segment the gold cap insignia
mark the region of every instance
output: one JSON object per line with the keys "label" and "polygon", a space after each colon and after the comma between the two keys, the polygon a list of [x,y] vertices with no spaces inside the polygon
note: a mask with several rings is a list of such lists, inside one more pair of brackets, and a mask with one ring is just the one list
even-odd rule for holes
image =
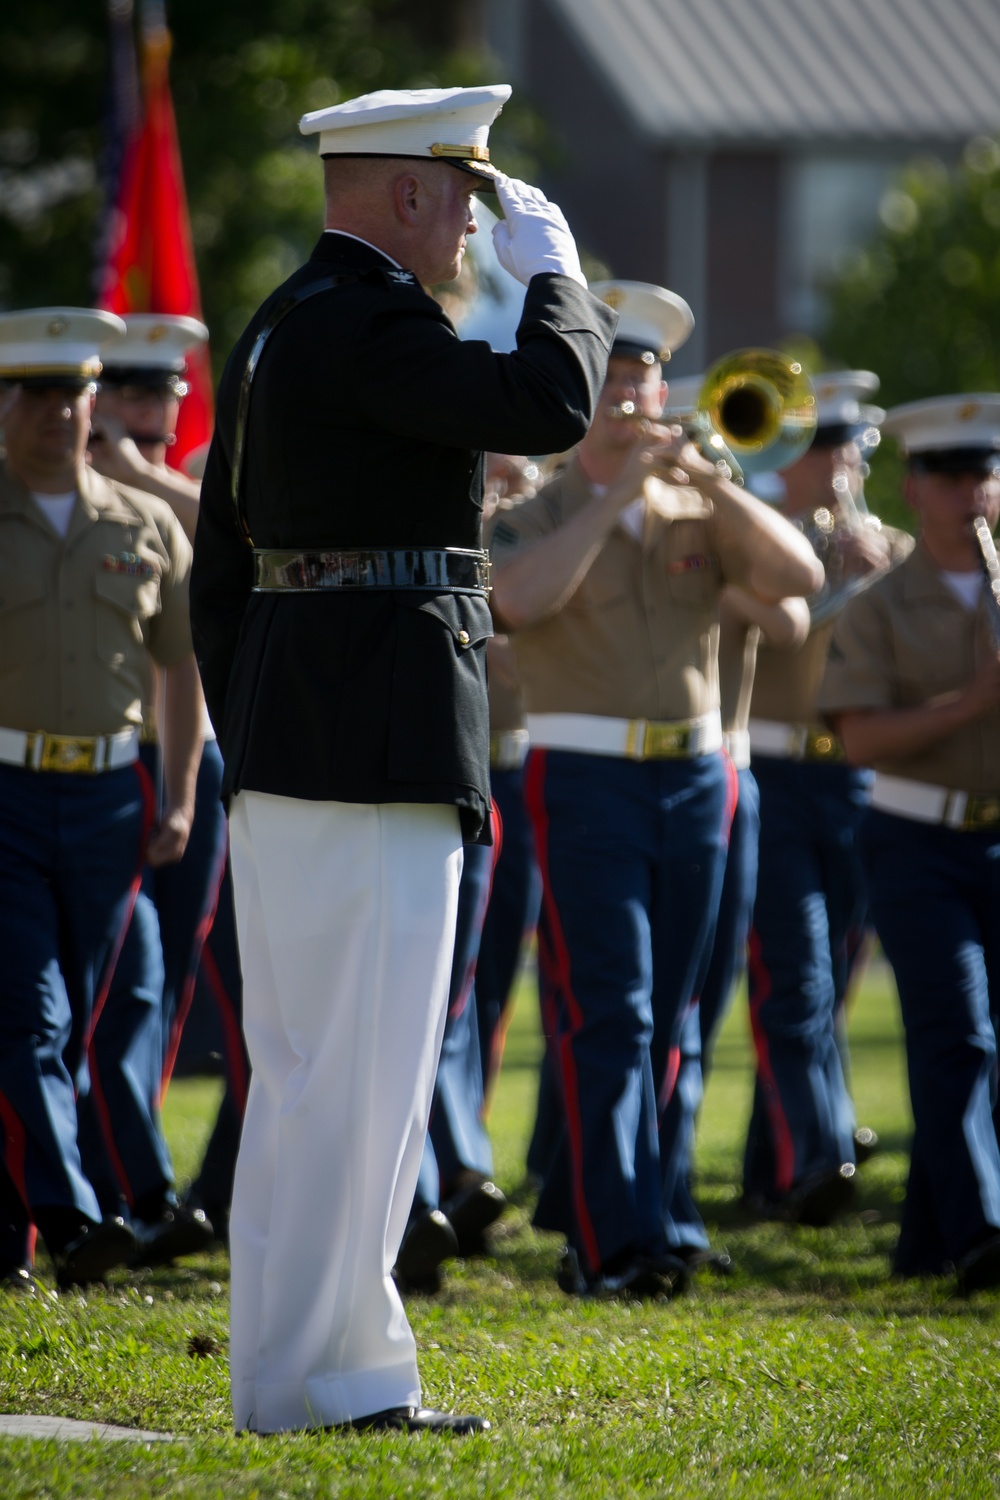
{"label": "gold cap insignia", "polygon": [[156,325],[150,329],[147,335],[148,342],[153,343],[157,343],[169,335],[169,328],[165,325]]}
{"label": "gold cap insignia", "polygon": [[68,323],[66,319],[57,316],[48,324],[46,332],[49,337],[57,338],[63,335],[67,331]]}
{"label": "gold cap insignia", "polygon": [[616,311],[622,304],[624,300],[624,294],[619,288],[613,287],[606,290],[603,294],[602,299],[605,304]]}
{"label": "gold cap insignia", "polygon": [[430,148],[431,154],[436,157],[454,157],[474,160],[478,162],[490,162],[489,150],[486,146],[474,145],[465,145],[445,143],[433,143]]}
{"label": "gold cap insignia", "polygon": [[957,415],[959,421],[966,422],[973,420],[980,413],[980,404],[975,402],[969,402],[964,404],[960,407]]}

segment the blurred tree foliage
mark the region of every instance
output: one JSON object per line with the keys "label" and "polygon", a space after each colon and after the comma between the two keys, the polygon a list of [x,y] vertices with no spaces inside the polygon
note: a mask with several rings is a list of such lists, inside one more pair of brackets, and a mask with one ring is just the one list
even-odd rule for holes
{"label": "blurred tree foliage", "polygon": [[[173,38],[171,76],[204,308],[217,361],[224,356],[258,302],[307,256],[322,224],[322,179],[314,140],[304,141],[296,127],[301,114],[378,88],[464,85],[494,79],[474,50],[474,7],[465,0],[168,0],[167,19]],[[108,25],[101,0],[32,0],[0,11],[0,306],[87,305],[92,299],[94,249],[101,202],[100,164],[108,77]],[[546,149],[539,118],[514,98],[490,138],[497,158],[515,175],[530,175]]]}
{"label": "blurred tree foliage", "polygon": [[[829,322],[822,342],[837,366],[874,369],[882,379],[878,400],[885,407],[942,393],[1000,390],[1000,141],[980,136],[967,143],[960,165],[952,171],[933,158],[914,161],[882,199],[878,236],[853,256],[831,290]],[[889,440],[877,451],[868,488],[869,505],[884,518],[910,524],[898,498],[902,466]]]}

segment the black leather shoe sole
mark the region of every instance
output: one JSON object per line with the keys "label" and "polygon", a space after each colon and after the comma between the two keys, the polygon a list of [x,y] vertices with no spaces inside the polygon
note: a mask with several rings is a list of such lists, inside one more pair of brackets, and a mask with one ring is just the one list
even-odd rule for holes
{"label": "black leather shoe sole", "polygon": [[135,1250],[136,1242],[132,1229],[118,1216],[105,1219],[73,1240],[55,1258],[58,1284],[60,1288],[89,1284],[101,1280],[109,1270],[127,1263]]}
{"label": "black leather shoe sole", "polygon": [[389,1409],[352,1420],[335,1430],[372,1431],[376,1432],[397,1431],[416,1433],[426,1431],[464,1435],[487,1432],[492,1427],[488,1419],[425,1408],[402,1407]]}
{"label": "black leather shoe sole", "polygon": [[423,1289],[421,1285],[436,1274],[441,1263],[458,1255],[458,1240],[451,1223],[440,1209],[427,1211],[410,1224],[400,1247],[395,1268],[397,1279],[402,1285],[416,1289]]}
{"label": "black leather shoe sole", "polygon": [[150,1225],[136,1225],[136,1249],[128,1261],[131,1268],[149,1268],[168,1264],[177,1258],[203,1252],[210,1248],[214,1237],[212,1226],[203,1210],[179,1207],[166,1211],[160,1220]]}
{"label": "black leather shoe sole", "polygon": [[442,1204],[442,1209],[452,1226],[457,1238],[459,1254],[464,1257],[484,1254],[488,1248],[483,1233],[501,1217],[507,1206],[507,1199],[493,1181],[486,1180],[475,1184],[456,1194]]}

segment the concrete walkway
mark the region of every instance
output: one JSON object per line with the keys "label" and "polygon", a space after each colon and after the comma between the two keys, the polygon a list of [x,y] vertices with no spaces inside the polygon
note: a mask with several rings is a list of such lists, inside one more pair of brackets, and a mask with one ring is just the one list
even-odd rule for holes
{"label": "concrete walkway", "polygon": [[0,1414],[0,1437],[12,1437],[36,1440],[83,1441],[95,1440],[114,1441],[163,1442],[174,1440],[173,1435],[167,1433],[151,1432],[105,1424],[45,1415]]}

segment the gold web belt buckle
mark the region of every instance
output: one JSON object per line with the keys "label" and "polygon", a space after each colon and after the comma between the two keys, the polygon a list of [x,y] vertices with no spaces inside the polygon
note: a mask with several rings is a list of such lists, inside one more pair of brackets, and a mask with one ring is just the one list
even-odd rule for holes
{"label": "gold web belt buckle", "polygon": [[1000,830],[1000,794],[969,794],[961,826],[965,831],[977,831],[995,829]]}
{"label": "gold web belt buckle", "polygon": [[691,725],[643,720],[629,722],[626,744],[626,755],[636,759],[661,759],[690,757],[693,738]]}
{"label": "gold web belt buckle", "polygon": [[26,764],[40,770],[67,773],[93,773],[97,768],[97,750],[99,742],[95,739],[65,736],[46,733],[29,737],[27,749]]}
{"label": "gold web belt buckle", "polygon": [[830,760],[841,761],[845,759],[845,754],[839,739],[829,732],[820,730],[809,730],[806,735],[803,751],[803,758],[807,760]]}

